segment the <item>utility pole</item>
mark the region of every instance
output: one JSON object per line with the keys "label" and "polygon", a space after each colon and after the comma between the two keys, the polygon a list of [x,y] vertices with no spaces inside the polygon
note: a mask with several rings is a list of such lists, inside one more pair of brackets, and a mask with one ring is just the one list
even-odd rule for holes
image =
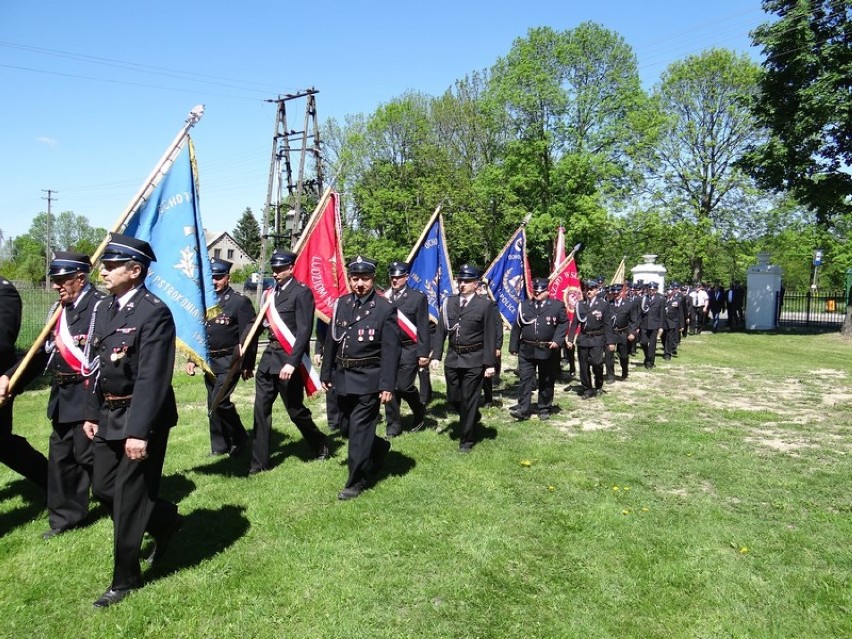
{"label": "utility pole", "polygon": [[[302,204],[306,189],[318,198],[323,189],[323,170],[316,102],[317,89],[311,88],[299,92],[282,95],[265,101],[277,105],[266,203],[264,209],[261,239],[261,272],[265,266],[268,254],[268,240],[272,240],[273,247],[286,243],[294,247],[306,218],[302,211]],[[304,125],[300,132],[288,127],[286,105],[289,101],[306,98]],[[313,155],[315,177],[305,180],[305,159],[307,154]],[[299,152],[298,175],[294,180],[292,154]],[[282,204],[286,204],[290,210],[282,219],[281,213]],[[284,183],[287,189],[286,197],[283,192]],[[291,228],[287,230],[288,218]]]}
{"label": "utility pole", "polygon": [[47,200],[48,204],[47,211],[46,234],[46,265],[45,269],[46,279],[46,287],[49,280],[49,267],[51,259],[51,251],[50,230],[52,211],[52,201],[59,198],[53,197],[59,192],[51,189],[41,190],[47,194],[47,197],[42,196],[42,199]]}

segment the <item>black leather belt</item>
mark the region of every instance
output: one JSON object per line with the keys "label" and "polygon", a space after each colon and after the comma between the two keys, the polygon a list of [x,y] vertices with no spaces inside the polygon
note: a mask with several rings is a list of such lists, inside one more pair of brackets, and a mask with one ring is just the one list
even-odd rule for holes
{"label": "black leather belt", "polygon": [[130,404],[132,399],[132,395],[124,396],[119,396],[108,394],[104,394],[104,403],[112,410],[128,407]]}
{"label": "black leather belt", "polygon": [[84,379],[83,375],[78,373],[61,373],[57,372],[53,374],[55,380],[59,386],[64,386],[76,383],[82,382]]}
{"label": "black leather belt", "polygon": [[416,344],[416,341],[408,339],[405,339],[401,341],[401,345],[404,346],[408,346]]}
{"label": "black leather belt", "polygon": [[221,357],[232,354],[235,346],[232,346],[228,348],[219,349],[215,349],[210,351],[210,357]]}
{"label": "black leather belt", "polygon": [[347,358],[338,356],[336,360],[340,367],[344,369],[358,368],[375,367],[380,366],[381,362],[381,357],[351,358]]}
{"label": "black leather belt", "polygon": [[601,330],[585,331],[583,333],[584,335],[589,336],[603,336],[605,331],[602,329]]}
{"label": "black leather belt", "polygon": [[624,333],[629,331],[629,327],[624,327],[622,328],[616,328],[613,330],[617,333]]}
{"label": "black leather belt", "polygon": [[540,341],[522,340],[523,343],[532,346],[536,348],[549,348],[551,341]]}
{"label": "black leather belt", "polygon": [[482,342],[470,344],[462,345],[464,344],[456,344],[452,347],[460,354],[464,354],[481,350],[483,346]]}

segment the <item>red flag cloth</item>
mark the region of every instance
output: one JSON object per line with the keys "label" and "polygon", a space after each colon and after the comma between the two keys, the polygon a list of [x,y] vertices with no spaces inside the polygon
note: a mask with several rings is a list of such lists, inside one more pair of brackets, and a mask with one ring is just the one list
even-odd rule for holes
{"label": "red flag cloth", "polygon": [[582,292],[580,282],[577,271],[575,261],[572,257],[570,260],[564,260],[550,277],[549,295],[551,299],[555,299],[562,300],[565,304],[569,320],[573,319],[576,304],[582,296]]}
{"label": "red flag cloth", "polygon": [[296,278],[306,284],[312,291],[316,307],[316,314],[327,323],[330,319],[335,300],[348,292],[348,288],[343,260],[341,227],[339,207],[339,193],[331,192],[324,209],[319,215],[311,227],[305,231],[305,237],[294,265],[293,273]]}

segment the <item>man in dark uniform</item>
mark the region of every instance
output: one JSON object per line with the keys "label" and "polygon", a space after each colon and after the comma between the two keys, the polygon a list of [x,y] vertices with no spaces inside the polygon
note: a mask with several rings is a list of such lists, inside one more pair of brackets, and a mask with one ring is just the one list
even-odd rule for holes
{"label": "man in dark uniform", "polygon": [[329,458],[330,454],[325,435],[318,429],[304,401],[308,370],[304,360],[309,355],[310,341],[314,321],[315,301],[309,288],[292,276],[297,253],[278,249],[273,253],[270,263],[277,286],[266,294],[275,296],[263,324],[269,328],[269,343],[262,356],[256,374],[256,387],[252,457],[249,473],[254,474],[270,469],[270,450],[272,410],[276,397],[281,397],[290,418],[308,444],[315,459],[324,460]]}
{"label": "man in dark uniform", "polygon": [[[52,335],[29,364],[28,372],[36,373],[46,369],[52,373],[52,383],[47,408],[47,415],[53,426],[49,441],[47,497],[49,528],[41,537],[49,539],[81,524],[89,512],[89,497],[93,464],[92,443],[83,430],[85,409],[91,389],[90,369],[84,351],[91,329],[92,310],[103,297],[89,282],[91,263],[87,255],[57,250],[48,270],[53,289],[58,293],[62,309]],[[16,367],[6,373],[12,376]],[[55,305],[50,312],[51,317],[56,309]]]}
{"label": "man in dark uniform", "polygon": [[142,585],[139,557],[144,532],[150,532],[157,546],[148,561],[152,562],[160,559],[183,520],[174,504],[159,498],[159,489],[170,429],[179,421],[171,382],[175,359],[175,325],[171,312],[161,300],[146,289],[144,282],[150,263],[157,260],[148,243],[129,236],[113,233],[101,259],[101,275],[111,296],[98,305],[87,351],[91,353],[92,366],[98,365],[97,390],[89,395],[84,426],[87,435],[93,439],[94,463],[92,486],[94,495],[111,509],[114,526],[114,566],[112,584],[95,603],[94,607],[106,607],[119,602],[129,593]]}
{"label": "man in dark uniform", "polygon": [[725,293],[720,283],[716,282],[712,290],[709,295],[708,306],[709,311],[712,318],[712,332],[716,333],[718,330],[720,322],[720,314],[726,309]]}
{"label": "man in dark uniform", "polygon": [[405,262],[395,261],[389,265],[389,274],[391,286],[386,295],[392,306],[396,310],[401,342],[401,351],[396,389],[393,397],[385,406],[387,422],[386,433],[389,439],[401,434],[400,400],[404,399],[412,410],[413,416],[411,432],[417,432],[424,427],[426,410],[414,382],[419,369],[428,366],[431,349],[430,342],[428,308],[426,296],[421,292],[407,286],[410,266]]}
{"label": "man in dark uniform", "polygon": [[[220,314],[206,323],[208,345],[212,375],[206,374],[204,378],[207,391],[207,401],[208,409],[226,381],[233,356],[242,336],[253,323],[255,312],[250,300],[230,287],[230,276],[231,262],[216,258],[211,260],[211,268]],[[211,446],[211,455],[215,456],[229,454],[235,457],[246,447],[248,436],[231,396],[238,379],[234,375],[220,403],[209,419]],[[251,378],[255,358],[253,348],[243,358],[243,379]],[[185,367],[187,374],[194,375],[196,371],[196,363],[190,360]]]}
{"label": "man in dark uniform", "polygon": [[614,365],[615,354],[617,351],[621,370],[620,380],[628,379],[630,350],[636,338],[636,332],[639,326],[639,310],[638,305],[628,299],[628,287],[616,284],[609,288],[614,297],[610,303],[612,308],[614,338],[616,346],[616,352],[606,350],[606,381],[611,382],[616,380]]}
{"label": "man in dark uniform", "polygon": [[683,302],[676,284],[668,286],[664,309],[663,337],[664,359],[667,361],[671,360],[672,356],[676,355],[681,326],[681,322],[683,315]]}
{"label": "man in dark uniform", "polygon": [[[612,311],[608,302],[599,295],[599,283],[595,280],[589,280],[585,283],[586,289],[586,298],[577,303],[572,328],[580,330],[577,336],[578,361],[581,382],[584,388],[582,395],[584,399],[595,397],[602,388],[604,383],[605,349],[614,350],[615,340],[613,330]],[[594,372],[594,383],[591,377]]]}
{"label": "man in dark uniform", "polygon": [[[4,400],[0,408],[0,462],[33,482],[43,489],[47,490],[48,460],[30,445],[25,438],[12,434],[13,420],[13,397],[8,395],[8,379],[0,378],[0,399]],[[20,295],[11,282],[0,276],[0,371],[7,371],[16,362],[15,345],[21,325],[22,305]]]}
{"label": "man in dark uniform", "polygon": [[539,420],[549,419],[552,406],[555,382],[559,371],[560,348],[564,341],[569,324],[565,306],[560,302],[549,299],[549,282],[547,278],[536,278],[533,283],[534,299],[522,301],[517,320],[513,326],[510,337],[509,352],[518,356],[520,378],[517,408],[510,410],[510,415],[519,420],[526,420],[530,417],[533,380],[538,371],[538,398],[537,405]]}
{"label": "man in dark uniform", "polygon": [[665,308],[665,298],[659,292],[656,284],[648,281],[644,286],[644,295],[641,300],[641,318],[640,322],[641,338],[641,344],[644,351],[644,365],[647,370],[655,366],[657,339],[662,333]]}
{"label": "man in dark uniform", "polygon": [[738,281],[734,281],[726,292],[726,305],[728,317],[729,330],[735,330],[744,329],[745,323],[743,311],[745,300],[745,291]]}
{"label": "man in dark uniform", "polygon": [[459,452],[469,453],[476,441],[475,427],[481,418],[478,405],[484,378],[495,375],[496,330],[493,309],[490,300],[476,294],[477,283],[483,272],[475,266],[464,263],[457,272],[458,294],[448,297],[442,306],[433,351],[432,367],[436,368],[443,355],[444,341],[448,341],[446,362],[444,366],[448,401],[459,413],[461,430]]}
{"label": "man in dark uniform", "polygon": [[324,388],[335,390],[341,417],[341,428],[349,433],[348,462],[349,475],[343,490],[337,495],[341,501],[358,497],[367,486],[368,478],[379,471],[390,448],[390,442],[376,435],[376,426],[381,404],[390,402],[396,388],[401,346],[396,312],[391,304],[374,290],[376,263],[362,256],[358,256],[347,265],[352,293],[340,297],[336,302],[324,348],[321,378]]}

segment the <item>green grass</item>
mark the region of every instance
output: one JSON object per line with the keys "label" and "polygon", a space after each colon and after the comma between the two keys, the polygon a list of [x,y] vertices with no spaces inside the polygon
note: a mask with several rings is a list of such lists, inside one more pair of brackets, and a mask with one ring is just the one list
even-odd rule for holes
{"label": "green grass", "polygon": [[[336,501],[346,477],[344,441],[331,462],[307,462],[308,450],[277,405],[274,470],[246,478],[248,460],[209,459],[202,380],[175,375],[182,422],[172,431],[163,489],[188,518],[163,566],[147,573],[149,584],[117,607],[95,612],[90,604],[110,582],[112,523],[103,515],[90,526],[44,543],[39,536],[48,524],[36,492],[3,467],[0,473],[0,636],[59,637],[488,637],[663,637],[852,637],[852,495],[850,491],[852,427],[852,345],[835,336],[717,334],[691,337],[682,344],[679,357],[651,372],[636,369],[627,383],[610,386],[602,398],[585,402],[557,387],[561,412],[549,421],[514,422],[506,413],[513,392],[504,392],[504,407],[485,410],[485,438],[468,457],[459,454],[450,432],[408,434],[394,441],[385,478],[354,502]],[[49,427],[43,415],[46,390],[20,396],[16,403],[16,431],[45,451]],[[250,424],[252,384],[241,384],[237,397],[245,423]],[[324,429],[324,399],[309,402]]]}

